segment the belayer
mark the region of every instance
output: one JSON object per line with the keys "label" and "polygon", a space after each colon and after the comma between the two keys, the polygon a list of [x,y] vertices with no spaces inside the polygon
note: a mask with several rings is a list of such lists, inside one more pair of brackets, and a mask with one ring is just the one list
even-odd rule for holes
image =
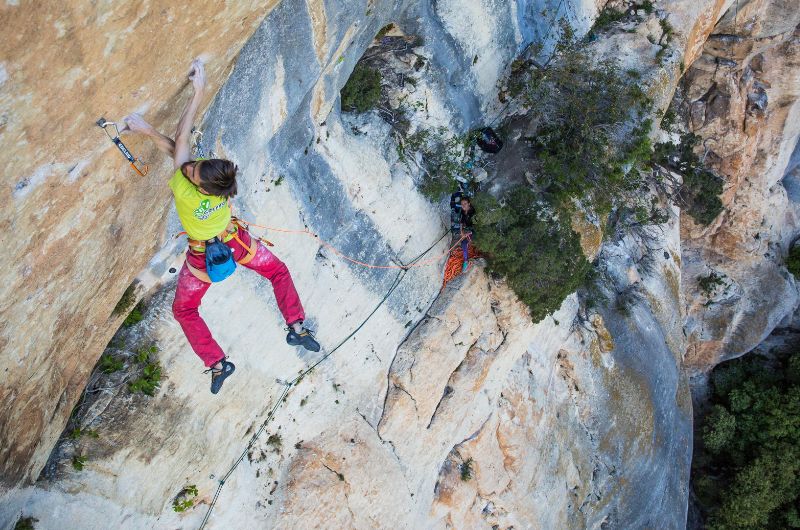
{"label": "belayer", "polygon": [[288,326],[287,344],[319,352],[320,346],[310,331],[303,326],[304,310],[286,265],[232,217],[229,200],[237,194],[236,176],[238,168],[232,161],[221,159],[203,159],[191,160],[190,142],[192,123],[202,100],[205,87],[205,74],[203,64],[196,59],[191,65],[189,76],[193,89],[193,94],[179,120],[174,141],[157,131],[137,113],[124,118],[127,130],[150,137],[159,149],[173,158],[175,170],[169,182],[175,200],[177,212],[189,240],[189,246],[184,264],[180,271],[172,310],[195,353],[201,358],[211,375],[211,393],[218,393],[225,379],[233,373],[235,368],[213,337],[198,311],[202,298],[212,283],[223,280],[233,272],[237,263],[262,275],[271,282],[279,309]]}
{"label": "belayer", "polygon": [[451,231],[454,238],[460,238],[460,243],[463,257],[462,272],[466,272],[468,267],[469,251],[469,246],[475,231],[473,218],[476,212],[467,193],[464,188],[463,183],[460,182],[459,189],[451,195],[450,201],[451,215]]}

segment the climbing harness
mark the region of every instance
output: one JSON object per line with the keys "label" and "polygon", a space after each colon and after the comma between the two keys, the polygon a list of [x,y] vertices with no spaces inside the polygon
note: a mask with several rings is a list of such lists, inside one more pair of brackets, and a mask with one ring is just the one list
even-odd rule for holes
{"label": "climbing harness", "polygon": [[[251,261],[256,254],[258,247],[252,241],[248,247],[238,235],[238,228],[244,228],[243,222],[233,216],[226,230],[208,241],[191,239],[185,231],[178,233],[175,238],[187,234],[189,250],[195,254],[206,254],[206,271],[196,268],[186,261],[187,268],[196,278],[206,283],[215,283],[223,280],[232,274],[235,269],[235,264],[245,265]],[[229,249],[225,244],[234,238],[248,253],[239,260],[234,260],[231,252],[230,259],[233,265],[229,263],[223,267],[218,268],[223,263],[209,265],[209,255],[206,251],[213,241],[217,240],[224,246]],[[270,241],[250,235],[254,238],[268,246],[274,246]],[[219,253],[225,253],[224,249],[218,249]],[[210,272],[212,268],[218,269],[213,273]]]}
{"label": "climbing harness", "polygon": [[[440,238],[410,262],[399,269],[391,286],[381,300],[362,322],[332,349],[290,381],[283,382],[284,388],[277,398],[273,406],[261,426],[251,437],[247,445],[226,473],[218,482],[217,488],[199,528],[201,530],[206,526],[224,485],[263,433],[280,406],[285,400],[291,389],[297,385],[301,380],[340,348],[365,326],[370,319],[388,299],[401,283],[410,268],[419,263],[421,258],[431,250],[448,235],[449,231],[445,231]],[[287,231],[291,232],[303,232],[301,231]]]}
{"label": "climbing harness", "polygon": [[[143,162],[139,159],[134,157],[128,149],[123,143],[120,138],[120,132],[115,122],[108,121],[102,117],[97,120],[96,124],[106,133],[109,138],[117,147],[123,155],[129,162],[132,168],[141,176],[146,176],[148,169],[148,165]],[[116,136],[112,136],[108,129],[109,125],[113,127],[116,132]]]}

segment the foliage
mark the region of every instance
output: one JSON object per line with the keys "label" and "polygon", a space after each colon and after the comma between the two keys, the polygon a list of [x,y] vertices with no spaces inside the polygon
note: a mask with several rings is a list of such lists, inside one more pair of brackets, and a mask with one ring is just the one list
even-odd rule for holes
{"label": "foliage", "polygon": [[111,374],[116,372],[120,370],[124,367],[124,362],[110,354],[103,354],[100,360],[99,367],[100,371],[105,374]]}
{"label": "foliage", "polygon": [[614,308],[623,315],[627,317],[631,316],[631,311],[636,304],[641,300],[641,295],[639,283],[634,283],[627,286],[617,293],[614,300]]}
{"label": "foliage", "polygon": [[667,110],[663,112],[660,123],[660,127],[663,131],[670,132],[676,131],[675,130],[676,123],[679,117],[671,105]]}
{"label": "foliage", "polygon": [[723,276],[716,273],[717,272],[711,271],[708,275],[704,276],[698,278],[698,284],[701,290],[706,297],[710,297],[713,292],[718,285],[724,285]]}
{"label": "foliage", "polygon": [[140,392],[152,397],[159,386],[162,378],[162,370],[158,361],[151,360],[152,356],[159,350],[154,344],[147,348],[140,348],[137,352],[135,359],[143,367],[141,375],[136,379],[128,384],[129,390],[133,393]]}
{"label": "foliage", "polygon": [[181,491],[173,500],[172,506],[174,511],[180,513],[190,509],[194,504],[194,499],[198,494],[198,488],[194,485],[188,485],[181,490]]}
{"label": "foliage", "polygon": [[662,35],[659,40],[659,44],[663,46],[671,42],[674,35],[674,29],[669,21],[665,18],[659,20],[659,24],[662,30]]}
{"label": "foliage", "polygon": [[583,281],[590,267],[581,249],[578,235],[573,232],[566,210],[555,211],[538,201],[535,192],[525,187],[519,187],[508,193],[502,203],[484,192],[475,197],[477,229],[475,235],[476,245],[487,257],[490,270],[505,275],[510,286],[524,303],[530,308],[533,321],[537,322],[559,308],[564,298],[577,289]]}
{"label": "foliage", "polygon": [[693,477],[695,490],[708,515],[707,527],[713,530],[799,527],[798,510],[800,503],[800,354],[779,354],[773,362],[759,356],[750,355],[719,366],[712,374],[712,407],[702,426],[702,447],[695,459]]}
{"label": "foliage", "polygon": [[140,347],[137,351],[135,358],[136,362],[140,364],[147,364],[150,360],[152,355],[155,355],[158,351],[158,347],[154,344],[147,347]]}
{"label": "foliage", "polygon": [[112,316],[119,316],[128,313],[131,308],[136,304],[136,283],[134,282],[126,288],[126,289],[112,312]]}
{"label": "foliage", "polygon": [[648,16],[654,12],[654,3],[650,0],[645,0],[645,1],[641,3],[642,4],[636,6],[637,9],[643,9]]}
{"label": "foliage", "polygon": [[455,186],[455,178],[467,171],[465,164],[468,160],[469,148],[475,137],[475,132],[464,135],[450,135],[445,127],[441,127],[434,129],[419,129],[414,133],[405,137],[398,145],[398,154],[401,160],[406,162],[420,154],[424,170],[424,176],[420,188],[423,194],[432,200],[439,200],[441,196],[452,191]]}
{"label": "foliage", "polygon": [[[616,60],[597,58],[586,44],[577,40],[572,28],[562,19],[560,36],[551,59],[542,65],[529,61],[514,61],[507,94],[521,99],[534,118],[532,135],[526,139],[531,150],[528,171],[535,191],[523,185],[509,191],[500,200],[481,193],[476,199],[476,245],[487,259],[489,269],[506,277],[510,286],[531,311],[535,323],[559,308],[564,298],[583,285],[591,269],[581,249],[579,236],[571,229],[571,214],[578,204],[602,218],[614,210],[614,221],[606,225],[642,231],[643,225],[663,224],[669,216],[650,193],[651,189],[664,190],[659,173],[652,170],[653,149],[649,137],[652,123],[648,118],[653,103],[640,87],[640,73],[635,70],[623,71]],[[638,294],[634,289],[617,297],[616,306],[624,313]],[[609,11],[599,18],[597,30],[627,15]]]}
{"label": "foliage", "polygon": [[21,517],[17,521],[14,527],[14,530],[34,530],[35,528],[34,523],[38,522],[39,520],[33,517]]}
{"label": "foliage", "polygon": [[77,471],[82,471],[84,468],[86,461],[87,460],[85,456],[77,455],[75,455],[72,460],[72,467]]}
{"label": "foliage", "polygon": [[541,68],[533,69],[521,87],[522,94],[534,115],[541,117],[535,136],[529,141],[534,152],[533,167],[538,187],[551,194],[557,202],[592,195],[596,204],[608,203],[610,197],[634,190],[639,183],[639,169],[648,163],[652,150],[648,136],[652,123],[644,117],[652,103],[637,84],[622,74],[617,62],[610,59],[599,59],[574,37],[574,32],[568,24],[562,22],[562,34],[556,46],[555,60]]}
{"label": "foliage", "polygon": [[135,380],[129,383],[129,389],[132,393],[141,392],[152,397],[159,386],[162,378],[161,366],[156,362],[154,363],[149,363],[143,368],[142,375]]}
{"label": "foliage", "polygon": [[617,10],[612,7],[605,7],[598,15],[591,30],[592,33],[602,32],[614,24],[626,18],[626,13]]}
{"label": "foliage", "polygon": [[271,434],[268,438],[266,442],[267,444],[277,451],[280,451],[282,444],[282,438],[280,434]]}
{"label": "foliage", "polygon": [[362,63],[358,63],[350,77],[341,91],[341,99],[342,109],[346,111],[354,111],[360,113],[368,111],[376,107],[380,101],[381,89],[381,73],[376,69],[370,67]]}
{"label": "foliage", "polygon": [[793,274],[796,277],[800,277],[800,245],[794,245],[790,250],[788,255],[786,259],[786,266],[789,272]]}
{"label": "foliage", "polygon": [[379,40],[381,39],[387,34],[394,29],[395,25],[393,23],[389,23],[380,29],[376,35],[375,40]]}
{"label": "foliage", "polygon": [[69,433],[69,439],[76,440],[84,436],[88,436],[92,438],[98,438],[99,436],[97,432],[93,430],[89,429],[81,429],[80,427],[76,427]]}
{"label": "foliage", "polygon": [[143,305],[140,301],[126,317],[123,321],[122,326],[127,328],[132,326],[136,324],[141,321],[144,317],[143,312]]}
{"label": "foliage", "polygon": [[695,151],[700,139],[696,134],[689,133],[682,135],[680,145],[669,142],[656,144],[653,158],[654,162],[683,174],[683,183],[680,189],[679,198],[686,205],[688,213],[699,223],[707,225],[714,221],[722,211],[723,207],[720,197],[723,187],[723,179],[706,168]]}
{"label": "foliage", "polygon": [[466,460],[460,464],[460,477],[462,481],[469,481],[473,476],[473,460],[471,457]]}

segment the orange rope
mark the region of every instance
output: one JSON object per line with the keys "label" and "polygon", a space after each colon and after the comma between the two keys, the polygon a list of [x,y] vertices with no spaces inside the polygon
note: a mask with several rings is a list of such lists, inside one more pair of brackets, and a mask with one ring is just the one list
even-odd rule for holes
{"label": "orange rope", "polygon": [[[463,260],[463,254],[461,249],[453,250],[451,251],[450,256],[445,264],[444,277],[442,287],[443,290],[448,283],[457,277],[462,274]],[[470,242],[468,246],[468,260],[471,260],[480,257],[479,253],[475,249]]]}
{"label": "orange rope", "polygon": [[371,264],[360,261],[345,254],[323,239],[318,235],[306,229],[301,230],[291,229],[286,229],[261,225],[237,218],[240,222],[248,227],[254,227],[281,233],[300,234],[316,239],[322,246],[330,250],[341,258],[358,265],[374,269],[399,270],[405,270],[410,268],[434,265],[443,257],[450,254],[455,248],[459,246],[462,240],[468,236],[462,236],[455,244],[446,251],[440,255],[405,266],[401,265],[379,265]]}

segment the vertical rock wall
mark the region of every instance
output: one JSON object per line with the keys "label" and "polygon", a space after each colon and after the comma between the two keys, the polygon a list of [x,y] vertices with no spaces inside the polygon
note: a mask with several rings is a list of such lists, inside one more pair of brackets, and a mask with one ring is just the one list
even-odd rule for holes
{"label": "vertical rock wall", "polygon": [[151,163],[148,177],[137,176],[94,122],[102,115],[113,121],[135,110],[144,111],[159,129],[173,131],[186,93],[188,64],[197,55],[206,59],[212,95],[221,84],[243,43],[278,1],[197,2],[181,5],[164,1],[61,2],[5,3],[0,8],[0,23],[5,30],[0,45],[0,159],[5,171],[0,195],[4,208],[0,218],[3,248],[0,264],[4,270],[0,307],[0,399],[11,405],[0,411],[0,480],[4,486],[36,478],[103,348],[124,315],[111,315],[116,303],[159,245],[170,194],[165,182],[170,165],[162,162],[151,147],[133,139],[127,143],[134,153]]}
{"label": "vertical rock wall", "polygon": [[[686,361],[693,374],[699,375],[708,371],[719,362],[748,352],[765,338],[781,320],[793,313],[798,303],[797,288],[793,277],[782,267],[783,259],[798,230],[795,201],[789,198],[782,182],[800,131],[800,13],[795,0],[753,1],[739,3],[727,10],[704,46],[702,54],[685,75],[685,105],[689,110],[691,130],[703,139],[703,160],[724,177],[723,212],[709,227],[698,226],[688,217],[683,226],[684,251],[683,286],[687,300],[687,330],[690,340]],[[707,297],[698,287],[698,279],[713,272],[723,278],[723,283]]]}
{"label": "vertical rock wall", "polygon": [[[682,332],[684,312],[691,305],[679,235],[693,242],[708,236],[676,215],[657,231],[658,260],[650,271],[640,269],[637,241],[622,240],[598,250],[615,291],[634,287],[639,295],[625,312],[607,308],[586,314],[570,296],[555,315],[534,326],[508,287],[476,268],[439,295],[439,267],[386,271],[349,265],[311,239],[267,232],[290,269],[321,342],[330,349],[373,314],[355,336],[293,389],[233,474],[226,475],[281,394],[282,384],[318,358],[287,346],[268,282],[244,271],[208,292],[201,312],[239,368],[219,397],[206,393],[207,379],[170,314],[173,280],[167,269],[181,250],[175,243],[159,247],[152,234],[172,235],[177,223],[161,209],[140,204],[166,204],[165,169],[154,164],[147,179],[119,178],[125,166],[104,136],[81,138],[99,154],[63,183],[75,196],[49,194],[70,158],[36,174],[44,162],[35,160],[7,190],[18,210],[11,226],[29,228],[27,246],[55,231],[36,254],[21,246],[24,259],[39,261],[13,277],[5,299],[4,396],[22,406],[1,416],[5,484],[36,476],[97,356],[119,319],[108,317],[121,293],[136,273],[147,286],[164,285],[152,298],[146,317],[109,352],[125,355],[156,342],[166,378],[154,398],[130,394],[123,385],[104,389],[82,421],[99,436],[74,443],[88,458],[81,473],[54,454],[52,479],[4,492],[0,521],[11,522],[22,512],[36,516],[44,527],[193,527],[199,524],[222,476],[227,479],[210,521],[213,527],[516,527],[683,527],[685,520],[691,441],[691,405],[681,367],[686,345]],[[376,264],[407,263],[427,250],[431,258],[447,251],[442,213],[416,192],[416,169],[399,159],[392,129],[375,115],[341,117],[337,109],[338,91],[379,29],[389,22],[424,41],[412,50],[423,62],[411,100],[422,107],[411,123],[460,131],[492,120],[503,109],[495,95],[507,64],[534,38],[552,45],[552,28],[560,15],[586,30],[599,7],[595,2],[499,1],[285,0],[251,8],[266,18],[237,56],[235,67],[204,117],[201,152],[231,158],[242,168],[237,208],[242,216],[260,224],[296,229],[309,228],[346,253]],[[596,46],[641,72],[659,106],[669,101],[683,60],[700,71],[710,46],[705,39],[734,1],[663,2],[677,34],[662,65],[647,35],[659,29],[655,16],[633,32],[617,31]],[[137,4],[95,19],[75,7],[76,19],[89,19],[98,27],[164,15],[175,31],[152,30],[149,41],[119,27],[109,49],[170,49],[149,60],[170,72],[211,45],[209,78],[219,83],[253,20],[232,17],[244,4],[230,5],[213,20],[239,22],[226,31],[216,27],[213,40],[195,17],[203,12]],[[159,126],[172,125],[187,92],[175,77],[155,76],[130,93],[107,92],[99,114],[140,109]],[[197,507],[181,515],[171,511],[172,499],[190,483],[198,487]],[[2,111],[26,86],[8,84],[26,68],[3,66]],[[110,251],[120,236],[143,250],[134,257]],[[775,122],[788,131],[795,106],[783,104]],[[96,235],[67,246],[86,224],[99,227]],[[778,167],[790,141],[785,133],[773,157]],[[54,270],[47,260],[55,251],[71,268]],[[750,77],[736,104],[741,106],[756,85]],[[107,63],[108,72],[128,72],[121,60]],[[40,304],[11,304],[25,293]],[[764,22],[766,39],[784,34]],[[770,156],[740,158],[754,167]],[[756,143],[766,149],[774,144],[763,133]],[[13,154],[27,152],[16,134]],[[56,113],[66,129],[81,126]],[[136,152],[157,159],[133,141]],[[51,11],[36,14],[48,24]],[[27,323],[53,323],[42,330]],[[12,111],[25,114],[17,99]]]}

